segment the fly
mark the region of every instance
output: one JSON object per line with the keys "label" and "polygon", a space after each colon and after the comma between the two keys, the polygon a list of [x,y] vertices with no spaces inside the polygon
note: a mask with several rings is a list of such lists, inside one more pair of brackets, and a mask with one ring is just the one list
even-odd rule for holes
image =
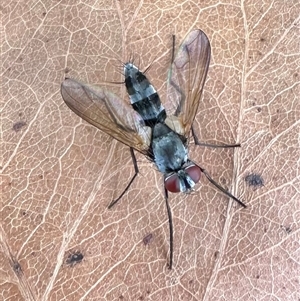
{"label": "fly", "polygon": [[199,104],[210,61],[210,43],[204,32],[200,30],[193,30],[185,38],[172,62],[169,72],[168,79],[167,98],[163,106],[157,92],[143,73],[131,62],[124,64],[125,83],[131,105],[110,92],[98,87],[83,83],[73,79],[66,78],[61,86],[61,92],[63,99],[69,108],[86,121],[129,147],[134,166],[135,173],[124,190],[119,197],[110,203],[109,208],[116,204],[130,187],[139,172],[134,153],[134,149],[143,154],[156,165],[157,169],[164,175],[164,181],[165,201],[168,215],[170,235],[170,255],[169,268],[172,269],[173,259],[173,227],[171,210],[168,201],[168,192],[180,192],[187,193],[191,192],[203,173],[211,183],[228,196],[243,206],[247,206],[213,180],[204,169],[188,158],[188,139],[191,132],[196,145],[215,147],[238,147],[240,144],[228,145],[215,145],[199,143],[192,126]]}

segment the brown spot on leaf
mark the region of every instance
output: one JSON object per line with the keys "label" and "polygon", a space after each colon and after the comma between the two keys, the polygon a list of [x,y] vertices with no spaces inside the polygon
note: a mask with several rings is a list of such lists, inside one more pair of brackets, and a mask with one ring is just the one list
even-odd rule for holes
{"label": "brown spot on leaf", "polygon": [[292,232],[292,228],[290,226],[286,226],[282,225],[280,227],[288,234],[290,234]]}
{"label": "brown spot on leaf", "polygon": [[18,261],[14,261],[13,265],[13,269],[15,273],[19,276],[22,272],[22,269],[20,263]]}
{"label": "brown spot on leaf", "polygon": [[16,122],[13,126],[13,130],[16,132],[20,131],[22,127],[24,127],[26,124],[27,123],[23,121],[20,121]]}
{"label": "brown spot on leaf", "polygon": [[151,243],[153,239],[153,234],[151,233],[147,235],[143,238],[143,241],[144,245],[147,245]]}
{"label": "brown spot on leaf", "polygon": [[84,256],[83,255],[80,251],[76,251],[76,252],[69,254],[68,259],[67,257],[66,264],[67,264],[72,267],[79,263],[83,260]]}
{"label": "brown spot on leaf", "polygon": [[245,180],[248,185],[248,186],[252,186],[256,188],[258,188],[264,186],[264,181],[262,177],[261,176],[261,175],[254,173],[250,174],[245,177]]}

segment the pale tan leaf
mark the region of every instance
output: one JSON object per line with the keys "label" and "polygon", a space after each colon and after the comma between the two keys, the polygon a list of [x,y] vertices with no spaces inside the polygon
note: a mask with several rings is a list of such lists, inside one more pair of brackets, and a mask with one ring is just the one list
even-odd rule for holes
{"label": "pale tan leaf", "polygon": [[[299,300],[300,241],[299,228],[300,215],[299,140],[300,124],[299,73],[299,25],[300,5],[298,0],[250,1],[123,1],[21,1],[7,1],[1,7],[2,34],[1,39],[1,162],[1,300],[194,300]],[[177,46],[188,32],[196,28],[204,30],[211,42],[212,58],[202,100],[194,123],[195,129],[201,141],[209,143],[242,143],[241,149],[215,149],[191,146],[190,158],[206,169],[213,178],[246,203],[248,207],[244,209],[219,192],[203,176],[193,195],[169,195],[174,227],[174,268],[170,271],[167,267],[169,256],[169,231],[163,195],[162,177],[146,159],[137,155],[140,173],[130,190],[114,208],[107,210],[108,204],[120,194],[134,172],[128,148],[78,118],[64,103],[60,94],[60,85],[65,75],[107,88],[122,97],[126,97],[124,85],[109,83],[123,81],[121,63],[131,58],[144,70],[151,64],[147,75],[164,100],[166,96],[166,79],[171,56],[172,34],[176,35]]]}

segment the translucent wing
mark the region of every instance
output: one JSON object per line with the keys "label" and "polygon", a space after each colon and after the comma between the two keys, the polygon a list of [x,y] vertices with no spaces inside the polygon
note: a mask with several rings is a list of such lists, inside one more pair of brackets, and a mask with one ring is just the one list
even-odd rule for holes
{"label": "translucent wing", "polygon": [[[189,33],[180,46],[169,71],[167,95],[167,100],[164,105],[168,115],[176,115],[168,119],[172,121],[173,125],[172,128],[175,128],[178,133],[187,136],[190,130],[197,111],[208,69],[210,60],[210,43],[205,33],[200,30],[194,30]],[[182,127],[182,129],[178,129],[177,126]],[[174,124],[179,121],[179,125]],[[166,121],[167,125],[169,122],[167,119]]]}
{"label": "translucent wing", "polygon": [[143,120],[139,114],[133,110],[131,106],[115,95],[98,87],[96,87],[82,83],[73,79],[65,79],[61,86],[61,94],[65,102],[72,111],[89,123],[111,136],[115,139],[144,154],[146,154],[150,144],[151,134],[151,129],[145,125]]}

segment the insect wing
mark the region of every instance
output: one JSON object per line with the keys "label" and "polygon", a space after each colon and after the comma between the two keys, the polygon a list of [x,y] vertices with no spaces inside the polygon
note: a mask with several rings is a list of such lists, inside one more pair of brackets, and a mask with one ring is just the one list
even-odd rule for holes
{"label": "insect wing", "polygon": [[187,36],[181,44],[169,71],[168,79],[167,100],[164,105],[168,115],[175,115],[173,116],[167,117],[166,124],[172,123],[173,124],[172,128],[179,134],[187,136],[190,131],[193,121],[197,112],[210,61],[210,54],[211,50],[209,41],[205,33],[200,30],[192,30]]}
{"label": "insect wing", "polygon": [[79,116],[102,131],[110,135],[115,139],[144,154],[146,154],[150,144],[151,134],[151,129],[145,125],[143,120],[139,114],[132,109],[132,107],[117,96],[112,93],[97,87],[82,83],[73,79],[65,79],[61,86],[61,94],[68,107]]}

